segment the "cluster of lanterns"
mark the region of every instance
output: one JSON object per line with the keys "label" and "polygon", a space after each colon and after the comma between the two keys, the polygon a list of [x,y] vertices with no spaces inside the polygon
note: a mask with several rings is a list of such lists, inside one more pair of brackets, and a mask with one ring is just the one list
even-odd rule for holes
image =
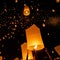
{"label": "cluster of lanterns", "polygon": [[27,58],[27,53],[28,55],[28,60],[34,60],[34,55],[33,57],[32,51],[36,51],[44,49],[44,45],[41,35],[40,29],[34,24],[32,26],[25,30],[26,34],[26,36],[27,42],[25,42],[21,45],[22,55],[22,60],[26,60]]}

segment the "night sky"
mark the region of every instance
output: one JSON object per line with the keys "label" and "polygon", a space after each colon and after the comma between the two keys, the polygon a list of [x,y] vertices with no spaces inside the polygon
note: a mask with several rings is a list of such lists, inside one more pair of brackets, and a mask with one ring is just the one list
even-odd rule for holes
{"label": "night sky", "polygon": [[[58,3],[54,0],[17,0],[17,2],[14,1],[16,0],[4,0],[0,1],[0,56],[3,56],[3,60],[12,60],[16,57],[22,58],[21,53],[22,55],[21,50],[21,44],[25,42],[26,42],[26,36],[25,29],[26,29],[33,25],[33,24],[37,24],[35,25],[40,28],[42,37],[45,47],[47,47],[50,52],[51,55],[55,57],[56,56],[58,56],[58,54],[54,52],[54,54],[52,54],[52,51],[54,51],[54,47],[58,45],[60,45],[60,4]],[[24,4],[26,4],[30,9],[30,15],[28,16],[24,16],[23,14]]]}

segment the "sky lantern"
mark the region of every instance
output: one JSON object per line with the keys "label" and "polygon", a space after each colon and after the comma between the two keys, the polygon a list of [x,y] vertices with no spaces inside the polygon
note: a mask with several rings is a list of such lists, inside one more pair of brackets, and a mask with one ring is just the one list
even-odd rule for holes
{"label": "sky lantern", "polygon": [[22,54],[22,60],[26,60],[27,54],[27,43],[23,43],[21,46]]}
{"label": "sky lantern", "polygon": [[59,3],[60,1],[60,0],[56,0],[56,3]]}
{"label": "sky lantern", "polygon": [[33,56],[32,51],[28,50],[27,49],[27,43],[26,42],[21,45],[22,53],[22,60],[26,60],[27,58],[27,54],[28,56],[28,60],[33,60]]}
{"label": "sky lantern", "polygon": [[0,60],[2,60],[2,58],[4,57],[0,56]]}
{"label": "sky lantern", "polygon": [[25,4],[23,12],[24,16],[29,16],[30,14],[30,8],[26,5]]}
{"label": "sky lantern", "polygon": [[33,55],[31,50],[28,50],[28,60],[33,60]]}
{"label": "sky lantern", "polygon": [[42,38],[40,30],[34,23],[32,26],[27,29],[26,28],[26,33],[27,45],[27,49],[30,50],[42,50],[44,48],[44,44]]}
{"label": "sky lantern", "polygon": [[60,45],[57,46],[53,48],[55,49],[55,50],[58,54],[60,57]]}

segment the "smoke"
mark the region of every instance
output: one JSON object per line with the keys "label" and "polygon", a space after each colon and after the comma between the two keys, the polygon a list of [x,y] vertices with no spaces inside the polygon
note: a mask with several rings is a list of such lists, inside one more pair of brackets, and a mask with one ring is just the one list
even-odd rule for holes
{"label": "smoke", "polygon": [[54,26],[60,25],[60,17],[49,17],[49,18],[46,22],[46,24]]}

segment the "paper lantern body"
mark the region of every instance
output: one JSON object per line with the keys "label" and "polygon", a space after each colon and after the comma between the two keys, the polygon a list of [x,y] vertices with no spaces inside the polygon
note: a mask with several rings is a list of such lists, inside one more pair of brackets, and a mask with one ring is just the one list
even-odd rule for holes
{"label": "paper lantern body", "polygon": [[58,54],[60,57],[60,45],[57,46],[53,48],[55,49],[55,50]]}
{"label": "paper lantern body", "polygon": [[30,9],[27,5],[26,7],[25,5],[23,13],[25,17],[26,16],[29,16],[30,14]]}
{"label": "paper lantern body", "polygon": [[27,45],[27,49],[32,50],[34,50],[34,46],[35,48],[35,50],[39,50],[43,49],[44,47],[43,41],[41,35],[40,29],[34,24],[32,26],[27,29],[26,28],[26,33]]}
{"label": "paper lantern body", "polygon": [[4,57],[0,56],[0,60],[4,60],[2,58]]}
{"label": "paper lantern body", "polygon": [[21,45],[22,55],[22,60],[26,60],[27,56],[28,53],[28,60],[33,60],[33,58],[32,51],[28,50],[27,49],[27,43],[26,42]]}
{"label": "paper lantern body", "polygon": [[27,43],[23,43],[21,46],[22,54],[22,60],[26,60],[27,54]]}
{"label": "paper lantern body", "polygon": [[28,50],[28,60],[33,60],[33,55],[31,50]]}

